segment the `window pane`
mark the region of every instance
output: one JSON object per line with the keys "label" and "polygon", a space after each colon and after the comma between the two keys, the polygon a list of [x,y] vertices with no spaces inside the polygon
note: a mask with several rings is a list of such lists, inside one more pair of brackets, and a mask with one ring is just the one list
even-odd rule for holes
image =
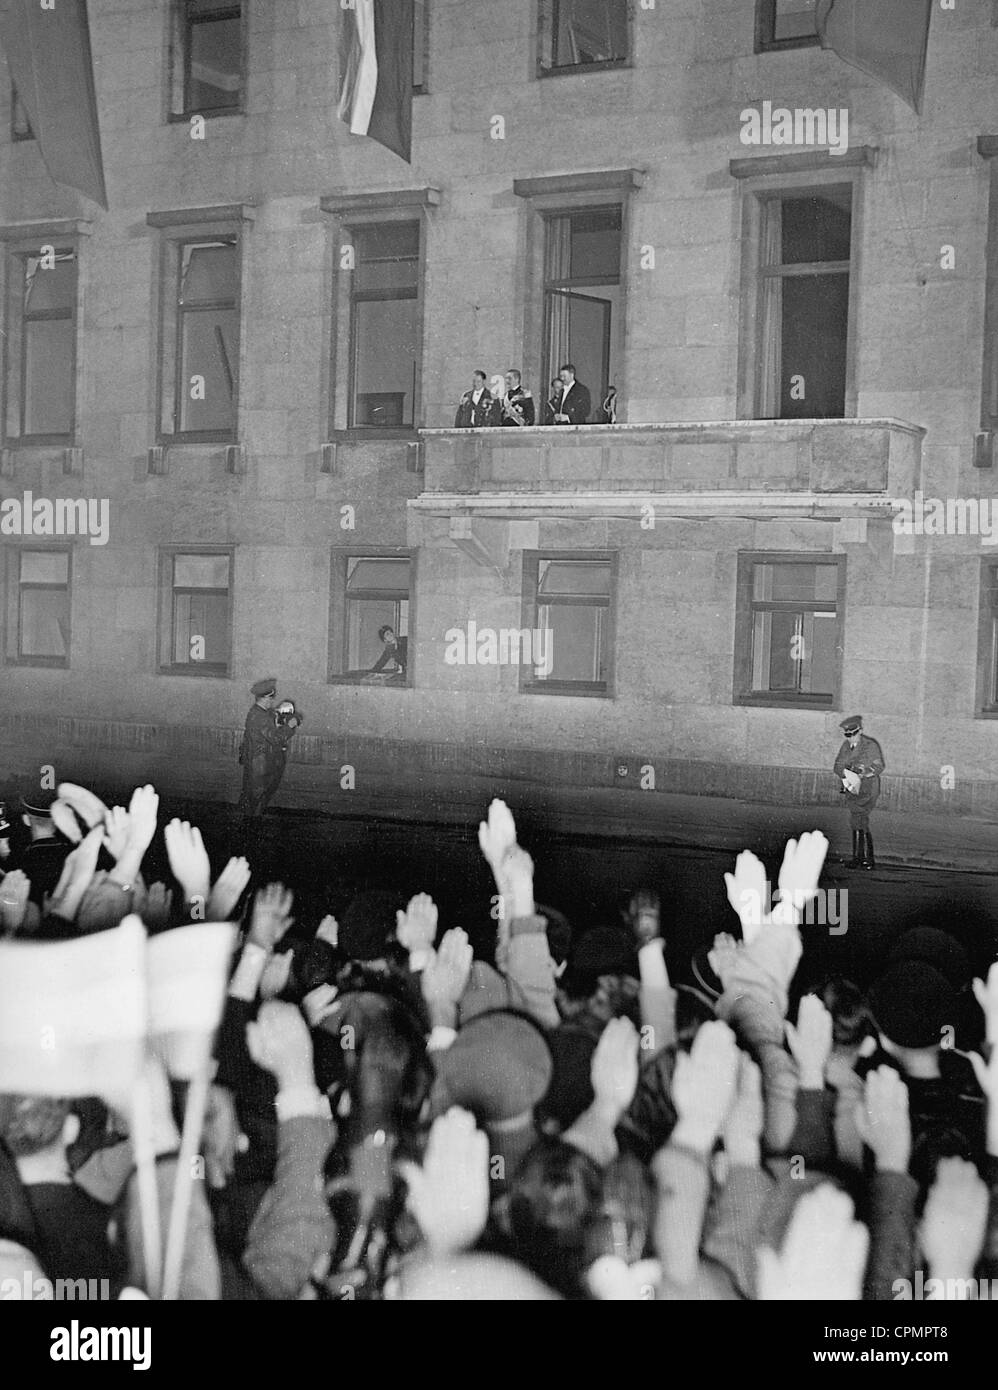
{"label": "window pane", "polygon": [[354,282],[354,291],[416,290],[418,285],[419,227],[416,222],[378,224],[370,227],[356,229],[354,236],[356,267]]}
{"label": "window pane", "polygon": [[[225,664],[228,658],[227,635],[228,595],[200,594],[179,594],[174,594],[173,660],[175,664]],[[199,661],[194,659],[194,651],[204,654]]]}
{"label": "window pane", "polygon": [[67,552],[23,550],[20,555],[20,579],[22,583],[59,584],[65,585],[68,581],[69,557]]}
{"label": "window pane", "polygon": [[174,555],[174,588],[200,588],[223,589],[228,588],[230,557],[226,555],[178,555]]}
{"label": "window pane", "polygon": [[182,247],[182,273],[180,302],[186,306],[202,303],[235,302],[237,297],[237,263],[236,246],[232,243],[215,243],[208,245],[186,245]]}
{"label": "window pane", "polygon": [[619,276],[620,254],[621,209],[617,206],[607,211],[584,213],[572,217],[571,254],[570,274],[574,281],[585,281],[598,276]]}
{"label": "window pane", "polygon": [[563,596],[609,596],[610,590],[611,567],[608,561],[559,561],[541,560],[539,566],[539,578],[538,593],[540,597]]}
{"label": "window pane", "polygon": [[834,602],[837,596],[838,570],[834,564],[787,563],[761,564],[754,565],[754,582],[753,597],[759,600],[776,601],[813,600]]}
{"label": "window pane", "polygon": [[370,669],[377,661],[384,649],[384,644],[378,636],[378,629],[386,624],[396,631],[396,636],[403,636],[396,629],[396,604],[394,600],[355,599],[348,602],[348,669],[353,671]]}
{"label": "window pane", "polygon": [[410,561],[406,559],[386,558],[353,558],[348,561],[348,587],[350,591],[378,589],[407,593],[409,584]]}
{"label": "window pane", "polygon": [[626,0],[553,0],[552,29],[552,66],[564,66],[624,59],[627,54],[627,13]]}
{"label": "window pane", "polygon": [[816,34],[816,21],[815,16],[816,0],[775,0],[774,40],[782,40]]}
{"label": "window pane", "polygon": [[188,106],[192,109],[200,108],[211,109],[237,107],[239,102],[241,79],[241,19],[237,14],[231,17],[205,20],[191,24],[189,32],[189,73]]}
{"label": "window pane", "polygon": [[803,620],[801,650],[801,691],[812,694],[832,695],[834,690],[835,661],[836,657],[835,644],[837,625],[835,614],[827,613],[806,614]]}
{"label": "window pane", "polygon": [[605,609],[583,605],[553,605],[538,606],[538,625],[544,632],[542,654],[547,656],[548,672],[533,669],[532,675],[537,680],[599,682],[605,680],[603,648],[604,642]]}
{"label": "window pane", "polygon": [[66,658],[69,630],[69,595],[67,589],[23,589],[20,596],[20,657]]}
{"label": "window pane", "polygon": [[74,398],[73,359],[75,324],[73,319],[27,321],[23,326],[24,342],[24,417],[21,431],[27,435],[70,435],[73,427],[73,402]]}
{"label": "window pane", "polygon": [[754,659],[753,687],[758,690],[777,692],[795,692],[797,688],[797,663],[794,657],[796,648],[793,640],[797,630],[798,614],[793,612],[767,612],[755,614],[753,655]]}
{"label": "window pane", "polygon": [[419,320],[417,300],[358,301],[354,307],[355,404],[353,424],[360,426],[400,426],[412,424]]}
{"label": "window pane", "polygon": [[[234,426],[235,381],[238,364],[239,315],[236,309],[186,310],[181,315],[180,431],[231,430]],[[203,383],[193,381],[194,376],[203,378]]]}
{"label": "window pane", "polygon": [[75,305],[76,271],[76,257],[70,253],[57,253],[54,265],[46,262],[47,268],[43,267],[41,258],[34,256],[25,258],[25,314],[33,314],[55,311],[67,311],[72,313]]}
{"label": "window pane", "polygon": [[848,261],[850,256],[852,195],[849,188],[825,190],[805,197],[786,197],[782,199],[782,264],[790,264],[827,261]]}
{"label": "window pane", "polygon": [[845,413],[846,353],[848,328],[849,274],[807,275],[784,279],[782,284],[780,418],[843,418]]}

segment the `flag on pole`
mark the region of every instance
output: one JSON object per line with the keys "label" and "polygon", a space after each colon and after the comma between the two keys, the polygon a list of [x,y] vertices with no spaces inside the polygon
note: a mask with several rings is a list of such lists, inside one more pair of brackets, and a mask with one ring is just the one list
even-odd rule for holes
{"label": "flag on pole", "polygon": [[133,915],[111,930],[72,941],[52,943],[0,942],[0,1092],[63,1097],[92,1095],[125,1096],[139,1074],[145,1058],[147,1017],[146,980],[146,933],[139,919]]}
{"label": "flag on pole", "polygon": [[0,0],[0,43],[12,81],[25,108],[43,160],[54,181],[74,187],[106,209],[108,205],[104,179],[86,0],[55,0],[44,6],[37,0]]}
{"label": "flag on pole", "polygon": [[816,23],[822,46],[833,51],[846,62],[877,78],[897,94],[918,113],[921,109],[928,38],[933,0],[818,0]]}
{"label": "flag on pole", "polygon": [[389,148],[407,162],[411,162],[411,132],[413,53],[413,0],[353,0],[342,11],[339,117],[348,125],[352,134],[368,136]]}

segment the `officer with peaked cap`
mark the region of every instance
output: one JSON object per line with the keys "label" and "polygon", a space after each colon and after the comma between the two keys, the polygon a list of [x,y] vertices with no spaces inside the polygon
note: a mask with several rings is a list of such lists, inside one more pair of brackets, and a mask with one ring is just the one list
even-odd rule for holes
{"label": "officer with peaked cap", "polygon": [[834,771],[842,785],[840,790],[848,796],[853,856],[847,867],[870,869],[875,867],[874,848],[868,819],[880,795],[880,774],[884,771],[885,763],[879,742],[864,734],[862,716],[854,715],[843,720],[840,725],[845,736],[834,764]]}
{"label": "officer with peaked cap", "polygon": [[243,767],[243,785],[239,808],[244,816],[257,817],[261,815],[270,799],[276,792],[284,772],[287,746],[302,720],[296,715],[294,722],[278,723],[274,714],[277,686],[276,678],[268,677],[255,683],[250,689],[255,701],[246,717],[243,741],[240,750],[240,761]]}
{"label": "officer with peaked cap", "polygon": [[31,839],[20,858],[19,866],[30,881],[30,900],[42,908],[45,895],[53,892],[60,879],[65,859],[72,846],[58,831],[52,818],[52,804],[56,798],[55,793],[37,792],[21,798],[22,823],[28,828]]}

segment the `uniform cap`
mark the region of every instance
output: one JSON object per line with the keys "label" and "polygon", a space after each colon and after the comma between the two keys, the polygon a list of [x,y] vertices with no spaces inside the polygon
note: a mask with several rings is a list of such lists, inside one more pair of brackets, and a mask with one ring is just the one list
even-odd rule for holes
{"label": "uniform cap", "polygon": [[275,677],[270,677],[257,681],[251,688],[251,693],[254,697],[259,698],[263,696],[276,694],[277,685],[277,681]]}
{"label": "uniform cap", "polygon": [[855,733],[861,731],[863,722],[861,714],[848,717],[839,724],[847,736]]}

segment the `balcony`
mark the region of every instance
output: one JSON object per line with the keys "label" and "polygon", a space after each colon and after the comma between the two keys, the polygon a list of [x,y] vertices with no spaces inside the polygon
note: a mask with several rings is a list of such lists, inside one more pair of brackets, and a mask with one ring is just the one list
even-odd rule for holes
{"label": "balcony", "polygon": [[805,517],[822,520],[891,519],[895,499],[910,498],[920,483],[923,428],[890,419],[819,419],[616,425],[475,430],[421,429],[424,452],[424,491],[408,505],[418,514],[510,519],[639,517],[650,502],[659,516],[750,516],[757,519]]}

